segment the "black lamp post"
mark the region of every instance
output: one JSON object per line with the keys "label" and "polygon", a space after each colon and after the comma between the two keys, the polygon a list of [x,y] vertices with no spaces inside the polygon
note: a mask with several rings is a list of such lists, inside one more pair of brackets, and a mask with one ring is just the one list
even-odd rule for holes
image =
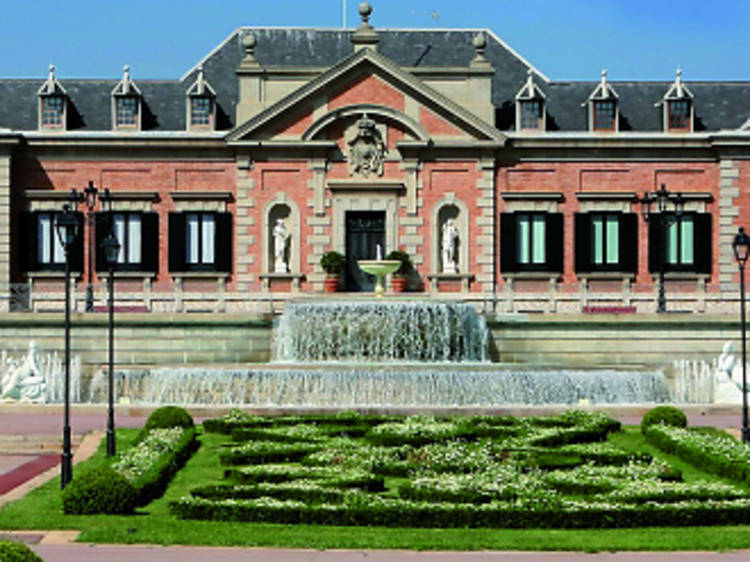
{"label": "black lamp post", "polygon": [[750,238],[745,232],[744,228],[740,227],[738,232],[734,238],[732,245],[735,257],[739,266],[740,280],[741,329],[742,369],[742,442],[748,443],[750,436],[748,425],[748,411],[747,398],[746,375],[746,327],[744,270],[750,251]]}
{"label": "black lamp post", "polygon": [[[639,200],[642,207],[642,213],[645,221],[650,224],[653,219],[657,221],[660,239],[661,252],[659,268],[659,281],[657,307],[657,312],[662,313],[666,312],[666,299],[664,278],[667,258],[666,237],[666,229],[669,223],[673,220],[666,216],[667,204],[671,202],[674,206],[674,213],[677,218],[683,214],[685,200],[681,193],[674,194],[666,190],[665,184],[662,184],[659,190],[652,195],[647,192]],[[658,213],[651,213],[651,206],[655,201],[658,205]]]}
{"label": "black lamp post", "polygon": [[[63,213],[57,216],[56,227],[57,233],[65,255],[65,358],[64,381],[64,415],[63,438],[63,449],[61,461],[61,488],[65,488],[72,478],[71,434],[70,429],[70,398],[69,394],[70,388],[70,253],[74,242],[78,234],[78,222],[75,214],[71,209],[70,204],[66,203],[63,207]],[[71,200],[79,200],[74,189],[71,193]]]}
{"label": "black lamp post", "polygon": [[94,308],[94,297],[92,271],[93,256],[95,245],[95,240],[93,224],[94,213],[93,213],[96,202],[98,190],[90,180],[88,186],[83,189],[84,198],[88,211],[87,217],[89,242],[88,246],[87,275],[87,279],[85,309],[88,312],[93,312]]}
{"label": "black lamp post", "polygon": [[113,232],[110,232],[103,242],[104,250],[109,271],[108,282],[109,304],[108,303],[109,323],[108,389],[108,410],[107,433],[106,451],[107,456],[114,456],[116,452],[114,425],[114,382],[113,378],[114,362],[114,271],[117,261],[120,248],[120,244]]}

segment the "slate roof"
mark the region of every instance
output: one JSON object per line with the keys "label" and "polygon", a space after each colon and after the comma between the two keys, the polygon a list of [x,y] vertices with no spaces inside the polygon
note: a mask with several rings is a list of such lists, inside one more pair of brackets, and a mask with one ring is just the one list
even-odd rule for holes
{"label": "slate roof", "polygon": [[[587,110],[582,105],[599,81],[576,82],[550,81],[488,31],[487,38],[486,57],[495,69],[492,85],[492,100],[496,108],[496,126],[502,130],[513,130],[515,96],[526,80],[528,68],[537,72],[536,83],[547,96],[548,130],[587,131]],[[353,53],[350,30],[282,28],[251,28],[257,39],[255,56],[263,66],[302,67],[327,67],[336,64]],[[402,66],[441,67],[468,66],[476,53],[471,41],[480,30],[397,30],[377,29],[380,39],[377,52]],[[694,95],[696,131],[739,128],[750,116],[750,82],[685,82]],[[185,94],[198,75],[196,66],[177,81],[138,80],[137,68],[133,68],[133,80],[142,91],[144,104],[143,131],[185,131]],[[243,55],[241,38],[244,28],[237,30],[202,60],[205,78],[216,91],[218,130],[228,130],[239,124],[233,122],[239,93],[236,70]],[[119,80],[69,80],[57,77],[69,95],[69,131],[111,131],[110,94]],[[662,131],[661,108],[655,106],[672,84],[672,79],[661,82],[609,82],[619,94],[620,131]],[[0,79],[0,126],[19,131],[37,130],[37,91],[46,78],[41,77],[37,80]]]}

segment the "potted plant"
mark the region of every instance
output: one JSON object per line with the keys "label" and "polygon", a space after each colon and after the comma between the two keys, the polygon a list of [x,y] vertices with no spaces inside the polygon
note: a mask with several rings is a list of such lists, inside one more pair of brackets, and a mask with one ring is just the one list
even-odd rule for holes
{"label": "potted plant", "polygon": [[391,281],[394,292],[404,292],[406,288],[407,278],[412,269],[412,264],[408,253],[401,250],[393,250],[387,255],[386,259],[391,260],[397,260],[401,262],[400,267],[393,273]]}
{"label": "potted plant", "polygon": [[320,262],[322,269],[326,272],[327,276],[324,283],[325,292],[336,292],[338,289],[340,275],[346,265],[345,256],[339,252],[335,251],[329,251],[322,255]]}

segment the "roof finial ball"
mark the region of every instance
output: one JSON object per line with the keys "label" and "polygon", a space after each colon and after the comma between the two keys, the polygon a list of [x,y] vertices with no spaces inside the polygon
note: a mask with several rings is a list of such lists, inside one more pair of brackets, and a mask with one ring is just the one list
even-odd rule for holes
{"label": "roof finial ball", "polygon": [[243,34],[242,41],[242,45],[245,52],[245,56],[254,57],[254,51],[257,41],[255,34],[251,32],[247,32]]}
{"label": "roof finial ball", "polygon": [[474,37],[472,43],[476,51],[477,58],[484,58],[484,54],[487,44],[487,40],[485,34],[482,32],[478,32]]}
{"label": "roof finial ball", "polygon": [[359,4],[358,10],[362,20],[363,26],[369,26],[369,19],[371,15],[373,10],[371,5],[366,1],[364,1]]}

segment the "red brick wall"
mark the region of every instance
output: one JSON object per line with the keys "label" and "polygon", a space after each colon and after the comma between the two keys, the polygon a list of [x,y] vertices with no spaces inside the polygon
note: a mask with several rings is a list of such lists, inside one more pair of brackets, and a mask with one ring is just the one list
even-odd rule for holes
{"label": "red brick wall", "polygon": [[[236,167],[233,161],[131,161],[56,161],[22,160],[14,162],[13,183],[21,189],[68,191],[74,188],[79,191],[87,186],[91,180],[98,189],[109,188],[111,192],[126,191],[157,192],[159,199],[151,205],[151,211],[159,213],[159,271],[155,280],[156,286],[169,290],[172,285],[168,269],[168,212],[175,210],[170,191],[203,191],[212,190],[233,192],[233,200],[227,203],[227,212],[234,212],[236,193]],[[86,264],[89,245],[88,238],[89,234],[87,227],[84,231],[84,264]],[[84,204],[80,204],[78,211],[87,212]],[[233,287],[234,279],[231,275],[229,288]],[[95,211],[102,210],[98,201]],[[49,206],[59,207],[58,201]],[[88,281],[84,272],[83,282]]]}

